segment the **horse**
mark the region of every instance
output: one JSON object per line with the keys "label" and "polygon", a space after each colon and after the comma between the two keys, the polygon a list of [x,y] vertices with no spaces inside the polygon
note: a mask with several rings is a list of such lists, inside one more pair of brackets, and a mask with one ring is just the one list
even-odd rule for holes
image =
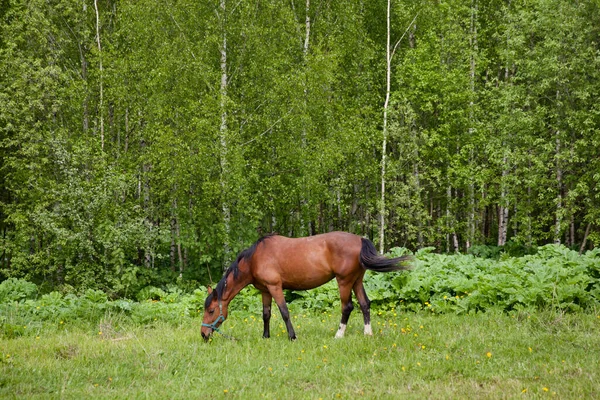
{"label": "horse", "polygon": [[286,326],[289,339],[295,340],[296,336],[285,299],[283,290],[309,290],[322,285],[335,278],[338,284],[341,303],[341,320],[335,338],[343,338],[348,320],[353,308],[351,291],[354,291],[364,317],[364,335],[372,335],[370,316],[370,303],[363,285],[363,278],[366,270],[385,272],[409,269],[404,263],[409,260],[410,256],[387,258],[379,255],[372,242],[357,235],[343,232],[331,232],[302,238],[292,238],[276,235],[268,235],[261,238],[248,248],[242,251],[232,263],[214,289],[208,286],[208,295],[205,301],[201,334],[206,342],[215,330],[219,333],[219,326],[227,319],[229,303],[242,289],[251,284],[261,292],[263,308],[264,338],[270,338],[271,301],[275,300]]}

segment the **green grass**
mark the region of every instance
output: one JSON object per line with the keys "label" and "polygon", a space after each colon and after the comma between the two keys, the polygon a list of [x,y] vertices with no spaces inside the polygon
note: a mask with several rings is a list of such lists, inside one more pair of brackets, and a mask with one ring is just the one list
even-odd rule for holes
{"label": "green grass", "polygon": [[189,319],[181,326],[157,322],[153,325],[137,326],[118,316],[107,316],[98,325],[90,326],[61,323],[25,326],[18,337],[0,339],[0,398],[148,398],[152,399],[269,398],[274,399],[401,398],[600,398],[600,316],[593,314],[523,313],[511,315],[496,313],[468,315],[393,314],[373,315],[374,337],[363,337],[360,312],[353,313],[344,339],[334,339],[339,317],[337,312],[324,314],[304,314],[291,310],[299,340],[289,343],[280,316],[272,320],[272,339],[263,341],[261,317],[234,312],[224,324],[224,331],[238,339],[234,341],[217,335],[208,344],[201,341],[199,319]]}

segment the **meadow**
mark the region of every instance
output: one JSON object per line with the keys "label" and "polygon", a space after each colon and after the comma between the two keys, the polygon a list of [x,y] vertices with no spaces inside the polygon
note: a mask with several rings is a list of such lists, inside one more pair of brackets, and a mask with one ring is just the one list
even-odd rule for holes
{"label": "meadow", "polygon": [[132,325],[117,315],[107,315],[96,324],[71,324],[64,322],[26,326],[26,333],[18,337],[0,339],[0,398],[184,398],[268,398],[273,399],[402,398],[600,398],[600,313],[565,314],[552,311],[510,314],[493,312],[468,315],[380,312],[373,315],[374,337],[363,337],[360,314],[351,316],[346,338],[333,339],[339,318],[338,312],[308,313],[291,309],[299,340],[290,343],[279,315],[274,317],[272,339],[261,339],[262,323],[259,315],[235,311],[224,324],[223,331],[235,340],[217,334],[206,344],[200,337],[200,320],[196,318],[177,324],[158,321],[143,325]]}

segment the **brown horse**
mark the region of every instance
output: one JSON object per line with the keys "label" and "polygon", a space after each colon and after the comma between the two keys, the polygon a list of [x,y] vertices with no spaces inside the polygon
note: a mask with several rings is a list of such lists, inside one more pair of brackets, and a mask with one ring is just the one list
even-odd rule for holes
{"label": "brown horse", "polygon": [[363,285],[363,278],[367,269],[380,272],[408,269],[400,264],[410,258],[407,256],[389,259],[378,255],[372,242],[356,235],[342,232],[332,232],[304,238],[289,238],[281,236],[267,236],[260,239],[249,248],[242,251],[228,269],[214,290],[209,287],[205,305],[201,334],[206,341],[228,316],[228,303],[245,287],[252,283],[262,294],[264,328],[263,337],[270,338],[271,303],[274,298],[285,323],[290,340],[296,339],[283,292],[284,289],[305,290],[314,288],[326,283],[335,277],[339,287],[342,309],[341,322],[335,338],[343,337],[350,314],[353,309],[351,290],[354,290],[364,318],[364,335],[373,335],[370,323],[370,303]]}

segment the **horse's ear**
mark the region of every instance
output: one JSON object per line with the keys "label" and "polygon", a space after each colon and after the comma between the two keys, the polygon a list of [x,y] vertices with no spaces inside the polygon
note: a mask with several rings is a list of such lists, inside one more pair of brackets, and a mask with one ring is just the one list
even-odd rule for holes
{"label": "horse's ear", "polygon": [[210,295],[213,291],[212,287],[209,285],[207,288],[208,294]]}

